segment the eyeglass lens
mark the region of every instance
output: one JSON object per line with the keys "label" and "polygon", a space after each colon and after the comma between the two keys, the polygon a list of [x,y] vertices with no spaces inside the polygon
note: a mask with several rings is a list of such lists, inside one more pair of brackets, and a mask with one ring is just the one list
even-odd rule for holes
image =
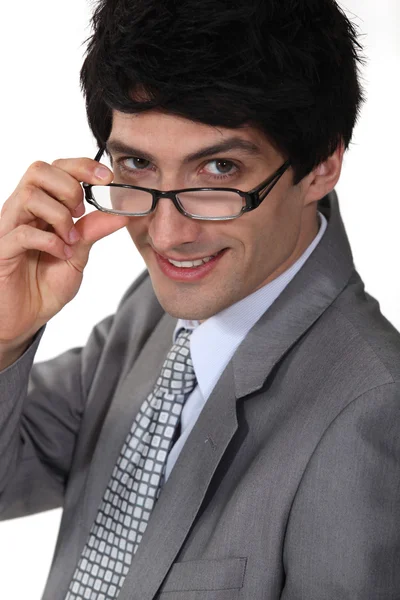
{"label": "eyeglass lens", "polygon": [[[221,190],[207,191],[185,192],[177,194],[180,203],[185,212],[192,216],[216,218],[232,217],[240,214],[244,204],[244,200],[238,193]],[[107,210],[112,210],[119,214],[130,214],[141,215],[146,214],[151,210],[153,198],[151,193],[139,190],[110,186],[92,186],[92,192],[93,196],[97,203],[103,208]]]}

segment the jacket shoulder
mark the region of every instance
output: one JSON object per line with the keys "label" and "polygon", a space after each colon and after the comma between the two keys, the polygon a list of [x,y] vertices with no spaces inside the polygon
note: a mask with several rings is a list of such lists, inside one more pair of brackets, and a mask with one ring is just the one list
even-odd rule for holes
{"label": "jacket shoulder", "polygon": [[387,379],[386,384],[395,381],[400,382],[400,334],[390,321],[381,313],[379,301],[366,292],[364,284],[357,272],[354,272],[347,286],[337,298],[328,311],[339,327],[339,331],[346,331],[348,338],[357,349],[359,356],[358,363],[364,363],[366,369],[370,368],[372,364]]}

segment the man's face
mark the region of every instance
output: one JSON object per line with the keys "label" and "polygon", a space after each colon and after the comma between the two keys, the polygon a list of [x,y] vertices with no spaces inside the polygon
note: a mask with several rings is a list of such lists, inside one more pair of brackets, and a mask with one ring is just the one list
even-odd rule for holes
{"label": "man's face", "polygon": [[[274,279],[296,261],[317,234],[316,202],[307,203],[302,183],[294,187],[290,168],[258,208],[232,221],[202,221],[189,219],[178,212],[170,199],[161,199],[154,214],[143,217],[131,217],[127,229],[147,266],[156,295],[163,308],[174,317],[198,320],[204,320],[242,299]],[[248,191],[260,184],[284,163],[286,158],[279,154],[259,130],[251,127],[237,129],[217,128],[193,122],[186,119],[157,111],[150,111],[135,115],[114,112],[112,130],[109,141],[110,145],[117,142],[135,150],[129,153],[111,151],[116,175],[122,158],[124,167],[129,169],[129,184],[166,191],[191,187],[228,187]],[[233,148],[222,152],[205,151],[234,138],[251,143],[256,149]],[[184,263],[212,258],[200,266],[174,265],[169,261]],[[204,150],[201,158],[187,158]]]}

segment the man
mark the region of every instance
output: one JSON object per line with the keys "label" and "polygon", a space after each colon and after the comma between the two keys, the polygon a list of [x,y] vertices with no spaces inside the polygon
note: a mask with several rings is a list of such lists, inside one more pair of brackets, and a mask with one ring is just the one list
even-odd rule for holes
{"label": "man", "polygon": [[[0,390],[1,412],[0,515],[4,519],[64,505],[63,519],[44,599],[197,600],[399,599],[400,595],[400,476],[399,395],[400,337],[367,293],[355,269],[334,190],[362,99],[357,73],[358,45],[354,28],[333,0],[272,0],[202,1],[103,0],[95,11],[93,32],[82,72],[89,122],[100,148],[96,159],[67,159],[33,164],[3,208],[0,224]],[[92,243],[126,226],[148,269],[127,291],[116,313],[95,327],[86,346],[31,367],[45,324],[77,294]],[[85,198],[100,210],[85,216],[80,181],[84,181]]]}

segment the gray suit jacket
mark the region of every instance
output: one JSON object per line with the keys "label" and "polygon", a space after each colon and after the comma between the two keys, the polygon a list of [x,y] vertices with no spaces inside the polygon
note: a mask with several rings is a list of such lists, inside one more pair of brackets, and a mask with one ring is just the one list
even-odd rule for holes
{"label": "gray suit jacket", "polygon": [[[319,207],[329,220],[328,230],[314,253],[274,304],[254,326],[229,363],[204,408],[160,496],[118,600],[334,600],[400,600],[400,335],[381,314],[378,303],[366,293],[355,268],[334,192],[322,200]],[[19,361],[0,374],[0,513],[3,520],[63,505],[65,509],[44,600],[63,600],[124,439],[143,400],[153,386],[171,341],[176,321],[164,313],[154,295],[147,273],[129,288],[116,313],[95,327],[85,347],[73,349],[50,361],[31,365],[43,331]]]}

